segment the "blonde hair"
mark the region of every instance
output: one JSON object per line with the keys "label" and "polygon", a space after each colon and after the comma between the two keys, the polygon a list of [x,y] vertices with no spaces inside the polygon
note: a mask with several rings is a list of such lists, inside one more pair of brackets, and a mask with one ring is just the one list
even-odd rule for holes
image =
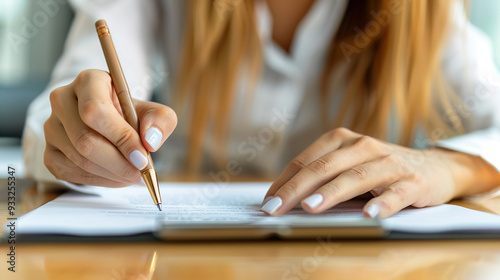
{"label": "blonde hair", "polygon": [[[431,134],[432,128],[439,127],[448,135],[462,132],[462,125],[452,105],[453,93],[444,80],[440,65],[441,54],[446,37],[451,7],[453,0],[421,0],[417,1],[397,0],[350,0],[337,33],[332,42],[321,80],[322,116],[326,129],[344,126],[361,133],[382,139],[387,138],[391,114],[397,118],[396,128],[399,133],[399,143],[409,146],[419,125]],[[176,101],[180,104],[188,105],[191,114],[186,166],[189,171],[198,171],[202,160],[202,145],[209,129],[213,129],[215,161],[221,163],[225,156],[225,143],[228,133],[228,122],[234,98],[234,90],[243,66],[248,69],[248,75],[254,83],[258,78],[262,60],[261,47],[255,21],[254,0],[191,0],[188,5],[184,43],[175,90]],[[333,92],[330,88],[332,73],[341,66],[345,67],[348,80],[339,111],[331,122],[328,104]],[[368,38],[363,44],[358,43],[361,36]],[[439,111],[447,112],[447,118],[439,115]]]}

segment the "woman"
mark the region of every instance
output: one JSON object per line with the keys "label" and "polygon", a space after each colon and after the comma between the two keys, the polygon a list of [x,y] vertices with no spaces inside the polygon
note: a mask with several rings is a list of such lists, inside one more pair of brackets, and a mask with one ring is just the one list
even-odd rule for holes
{"label": "woman", "polygon": [[[140,183],[139,169],[144,165],[146,150],[154,152],[167,140],[159,156],[163,170],[195,172],[209,175],[216,180],[239,174],[271,175],[285,167],[270,188],[264,200],[262,210],[271,215],[282,215],[299,203],[307,212],[318,213],[369,191],[375,196],[364,207],[365,216],[386,218],[409,205],[420,207],[441,204],[454,198],[487,192],[500,184],[500,155],[496,146],[500,136],[499,81],[488,44],[483,35],[467,22],[458,1],[414,1],[396,0],[374,1],[348,0],[253,1],[249,0],[179,1],[111,1],[104,3],[74,0],[76,15],[64,53],[54,72],[51,86],[31,105],[24,138],[25,153],[28,171],[38,180],[48,180],[42,169],[41,151],[45,150],[43,161],[55,178],[75,183],[116,187]],[[92,22],[104,17],[110,26],[136,105],[141,127],[140,134],[135,133],[120,115],[110,78],[106,71],[89,69],[106,69]],[[166,85],[158,103],[148,102],[152,88],[160,78],[166,78]],[[155,68],[156,53],[163,57],[166,71]],[[44,121],[45,144],[39,128]]]}

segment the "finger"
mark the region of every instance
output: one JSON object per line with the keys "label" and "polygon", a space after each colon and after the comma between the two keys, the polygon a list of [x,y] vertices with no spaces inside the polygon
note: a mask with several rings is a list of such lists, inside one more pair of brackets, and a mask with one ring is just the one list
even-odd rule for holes
{"label": "finger", "polygon": [[375,188],[385,187],[399,180],[405,176],[397,166],[394,166],[394,161],[391,156],[385,156],[356,166],[355,166],[339,174],[336,178],[317,189],[313,194],[302,201],[301,204],[304,210],[313,213],[319,213],[331,208],[340,203],[348,200],[365,193]]}
{"label": "finger", "polygon": [[280,188],[275,192],[274,197],[279,197],[283,203],[278,209],[274,209],[274,215],[280,215],[285,213],[294,207],[304,198],[308,196],[313,192],[345,171],[362,164],[375,158],[381,156],[378,152],[377,143],[374,139],[367,137],[361,137],[355,144],[340,149],[327,154],[312,162],[301,170]]}
{"label": "finger", "polygon": [[332,132],[325,134],[290,162],[278,178],[273,183],[265,196],[265,202],[270,197],[274,196],[278,190],[301,170],[312,162],[328,153],[336,150],[341,147],[342,143],[350,140],[358,135],[344,128],[340,128],[332,131]]}
{"label": "finger", "polygon": [[61,122],[52,115],[46,122],[44,126],[44,132],[47,139],[47,145],[50,145],[54,150],[59,150],[74,164],[83,170],[91,174],[95,174],[97,176],[107,178],[113,181],[120,182],[130,185],[138,183],[116,175],[105,168],[80,155],[80,154],[72,144],[67,135]]}
{"label": "finger", "polygon": [[83,71],[75,81],[76,86],[74,87],[75,93],[78,99],[78,112],[83,122],[89,127],[101,135],[114,145],[124,156],[128,160],[138,169],[141,170],[147,166],[147,153],[136,130],[130,125],[126,121],[116,109],[112,99],[113,89],[110,76],[108,74],[104,75],[95,70],[92,71]]}
{"label": "finger", "polygon": [[96,186],[119,187],[123,187],[129,185],[128,183],[114,181],[103,177],[97,176],[88,172],[83,170],[71,162],[61,151],[57,150],[52,147],[48,146],[44,154],[44,162],[48,169],[57,179],[67,181],[72,183],[90,185]]}
{"label": "finger", "polygon": [[169,107],[158,103],[145,101],[135,100],[135,106],[140,123],[140,133],[143,145],[148,150],[152,152],[156,151],[172,133],[177,124],[177,117],[174,111]]}
{"label": "finger", "polygon": [[366,204],[363,210],[366,217],[375,218],[375,217],[384,218],[389,217],[395,214],[402,209],[412,204],[416,201],[418,196],[416,192],[417,188],[414,184],[409,182],[403,181],[399,181],[386,188],[384,192],[379,196],[372,199]]}
{"label": "finger", "polygon": [[76,96],[70,91],[61,88],[52,92],[50,96],[51,100],[52,111],[61,122],[72,145],[77,150],[79,154],[100,166],[104,166],[112,173],[129,181],[140,183],[140,171],[129,162],[120,152],[117,148],[101,135],[84,124],[80,117],[77,108],[77,101]]}

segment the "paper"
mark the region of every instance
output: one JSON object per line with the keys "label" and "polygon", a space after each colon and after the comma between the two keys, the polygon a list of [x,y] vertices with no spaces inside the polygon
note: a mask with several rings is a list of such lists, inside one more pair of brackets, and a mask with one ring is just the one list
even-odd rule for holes
{"label": "paper", "polygon": [[[264,196],[270,185],[269,183],[235,183],[220,186],[214,183],[203,184],[183,183],[161,183],[161,191],[163,202],[163,212],[158,211],[145,187],[135,186],[119,189],[100,188],[96,190],[94,195],[73,192],[64,194],[52,201],[21,217],[18,222],[18,233],[23,234],[63,234],[87,236],[101,236],[128,235],[156,231],[162,224],[175,223],[211,223],[218,224],[226,222],[235,223],[284,224],[296,221],[320,221],[325,224],[340,221],[364,221],[362,210],[363,202],[353,201],[341,204],[319,215],[308,214],[298,207],[282,217],[269,217],[259,210]],[[438,232],[454,230],[500,230],[500,216],[468,209],[452,205],[444,205],[420,209],[406,209],[396,216],[383,220],[384,229],[411,232]]]}
{"label": "paper", "polygon": [[500,215],[493,214],[470,209],[454,205],[447,204],[443,205],[416,209],[406,209],[390,218],[382,220],[383,227],[393,231],[417,233],[433,233],[457,231],[464,232],[477,232],[498,231],[500,237]]}
{"label": "paper", "polygon": [[[270,217],[260,211],[261,202],[270,185],[269,183],[238,183],[221,186],[216,184],[162,183],[160,187],[163,200],[163,211],[158,211],[145,187],[141,186],[135,186],[119,189],[93,188],[95,195],[72,192],[66,193],[37,209],[23,216],[19,220],[18,233],[23,234],[46,234],[95,235],[127,235],[154,231],[162,224],[172,222],[211,222],[215,223],[228,222],[249,222],[259,218],[261,223],[283,223],[291,219],[300,219],[310,215],[300,209],[294,209],[284,217]],[[328,211],[324,216],[332,220],[363,220],[360,204],[355,211],[342,206]]]}

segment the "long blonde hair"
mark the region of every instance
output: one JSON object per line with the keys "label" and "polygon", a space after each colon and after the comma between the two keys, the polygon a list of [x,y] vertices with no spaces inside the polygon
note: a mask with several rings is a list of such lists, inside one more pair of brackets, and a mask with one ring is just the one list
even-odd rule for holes
{"label": "long blonde hair", "polygon": [[[350,0],[337,33],[332,42],[321,80],[322,116],[326,129],[344,126],[361,133],[382,139],[387,138],[392,113],[397,119],[396,128],[399,133],[399,143],[409,146],[419,125],[430,134],[432,128],[440,127],[448,136],[462,132],[462,125],[452,105],[453,92],[444,80],[440,64],[441,54],[448,30],[452,0],[421,0],[417,1],[399,0]],[[208,130],[212,128],[217,162],[222,163],[225,156],[225,143],[228,133],[228,122],[234,98],[234,90],[243,66],[253,82],[257,81],[262,60],[261,46],[255,21],[254,0],[190,0],[188,5],[183,50],[174,92],[178,104],[187,104],[191,114],[186,166],[189,171],[197,171],[203,159],[202,144]],[[345,66],[348,81],[341,104],[333,122],[329,117],[328,101],[332,94],[332,73],[341,66]],[[438,115],[440,110],[446,112],[447,116]]]}

